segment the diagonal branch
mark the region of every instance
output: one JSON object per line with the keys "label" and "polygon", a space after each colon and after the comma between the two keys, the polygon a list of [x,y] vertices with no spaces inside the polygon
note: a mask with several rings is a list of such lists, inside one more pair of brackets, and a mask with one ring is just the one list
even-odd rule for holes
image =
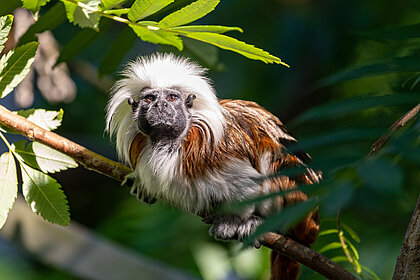
{"label": "diagonal branch", "polygon": [[71,157],[86,168],[97,172],[117,180],[123,181],[125,176],[131,172],[130,168],[118,162],[113,161],[89,150],[84,147],[61,136],[53,132],[44,129],[27,120],[27,119],[12,112],[0,105],[0,124],[16,131],[30,140],[39,142],[46,145]]}
{"label": "diagonal branch", "polygon": [[370,156],[374,154],[382,148],[388,141],[391,137],[394,132],[400,128],[404,126],[411,120],[417,116],[417,115],[420,111],[420,103],[413,108],[393,124],[384,135],[377,140],[372,146],[368,156]]}
{"label": "diagonal branch", "polygon": [[[71,157],[88,169],[105,175],[119,181],[123,181],[125,176],[131,172],[130,168],[120,163],[111,160],[93,152],[80,145],[69,140],[53,132],[48,131],[34,124],[23,117],[12,112],[0,105],[0,124],[16,131],[30,140],[40,142]],[[282,235],[273,233],[266,233],[260,239],[263,245],[301,263],[329,279],[338,280],[358,280],[353,275],[337,264],[322,255],[303,245]]]}

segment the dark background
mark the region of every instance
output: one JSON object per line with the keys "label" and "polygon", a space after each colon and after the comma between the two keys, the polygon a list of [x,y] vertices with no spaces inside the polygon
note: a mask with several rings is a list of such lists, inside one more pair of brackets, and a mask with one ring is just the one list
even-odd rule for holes
{"label": "dark background", "polygon": [[[279,117],[297,139],[311,139],[346,129],[363,129],[365,136],[345,139],[338,138],[330,144],[307,149],[315,161],[330,159],[327,170],[332,170],[336,159],[357,163],[336,176],[352,179],[350,191],[340,189],[333,199],[344,205],[342,221],[360,234],[361,242],[355,245],[360,254],[360,263],[371,269],[382,279],[391,279],[403,237],[416,201],[420,184],[419,160],[410,161],[401,156],[385,155],[386,162],[391,162],[398,177],[390,192],[365,186],[357,171],[364,168],[363,158],[368,154],[371,145],[397,119],[414,106],[416,102],[408,102],[394,106],[379,106],[369,110],[356,109],[350,114],[340,115],[333,112],[322,119],[298,121],[296,117],[311,108],[334,101],[344,101],[360,96],[406,93],[418,96],[419,86],[413,86],[412,75],[417,71],[396,71],[383,75],[377,75],[335,84],[331,86],[316,88],[316,82],[341,70],[401,56],[417,56],[419,40],[373,40],[357,34],[364,31],[420,22],[420,4],[416,1],[357,0],[353,1],[268,0],[260,1],[229,0],[220,2],[216,10],[196,23],[238,26],[244,29],[244,33],[229,33],[233,37],[255,45],[279,57],[291,66],[269,65],[248,59],[235,53],[218,49],[210,49],[212,55],[198,61],[210,69],[208,75],[213,81],[219,98],[243,99],[256,101]],[[161,203],[149,207],[135,200],[118,182],[80,167],[53,175],[61,184],[68,198],[72,219],[92,229],[103,236],[173,266],[206,279],[212,279],[200,266],[197,255],[203,253],[212,259],[207,250],[215,250],[227,254],[229,276],[223,279],[267,279],[268,249],[252,250],[244,257],[233,244],[216,242],[207,236],[208,227],[197,218]],[[102,155],[116,159],[114,145],[104,130],[105,107],[107,102],[107,93],[99,90],[75,72],[72,66],[84,60],[97,69],[109,47],[124,26],[115,22],[86,49],[70,61],[70,70],[78,89],[76,98],[70,103],[49,104],[36,90],[33,108],[64,109],[64,121],[58,133]],[[0,269],[5,262],[4,279],[21,279],[46,277],[71,280],[75,277],[57,269],[43,265],[31,256],[19,255],[12,262],[6,257],[0,257]],[[176,52],[172,47],[161,47],[138,40],[124,58],[124,63],[140,55],[149,54],[158,50]],[[66,21],[52,31],[61,47],[81,30]],[[327,219],[336,217],[336,211],[321,206],[322,229],[334,228],[335,224]],[[320,238],[313,247],[318,250],[333,239]],[[305,268],[301,279],[314,279],[318,277]],[[15,105],[11,96],[0,102],[12,109]],[[330,257],[343,255],[338,248],[325,254]],[[387,176],[386,170],[379,170],[372,178]]]}

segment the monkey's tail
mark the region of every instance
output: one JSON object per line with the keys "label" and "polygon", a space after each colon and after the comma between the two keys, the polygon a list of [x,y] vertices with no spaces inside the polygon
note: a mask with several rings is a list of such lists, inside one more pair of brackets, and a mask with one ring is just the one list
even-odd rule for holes
{"label": "monkey's tail", "polygon": [[270,280],[296,280],[299,272],[299,266],[298,262],[295,261],[287,257],[286,257],[275,251],[271,251],[271,276]]}
{"label": "monkey's tail", "polygon": [[[319,229],[319,221],[318,210],[316,210],[311,213],[302,221],[292,229],[290,231],[288,234],[290,238],[304,245],[309,247],[315,240],[317,236]],[[296,261],[282,255],[275,251],[271,251],[271,280],[296,280],[299,272],[299,265]]]}

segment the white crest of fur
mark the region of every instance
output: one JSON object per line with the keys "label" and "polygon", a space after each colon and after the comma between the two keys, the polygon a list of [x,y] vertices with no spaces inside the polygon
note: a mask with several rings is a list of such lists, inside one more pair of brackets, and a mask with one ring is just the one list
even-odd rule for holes
{"label": "white crest of fur", "polygon": [[137,122],[133,121],[133,115],[131,107],[127,102],[128,98],[133,97],[136,101],[141,90],[143,87],[157,88],[164,88],[175,87],[180,89],[182,93],[187,95],[192,93],[196,95],[192,109],[192,118],[193,122],[203,122],[208,126],[214,137],[214,141],[216,144],[223,135],[225,120],[222,107],[219,104],[217,98],[209,80],[204,75],[207,70],[185,58],[177,57],[171,54],[155,54],[147,57],[141,57],[134,61],[128,64],[123,73],[123,79],[119,80],[114,86],[111,91],[111,98],[107,107],[107,129],[111,135],[116,135],[116,143],[118,155],[128,163],[130,162],[129,153],[130,146],[134,138],[139,131],[137,127]]}

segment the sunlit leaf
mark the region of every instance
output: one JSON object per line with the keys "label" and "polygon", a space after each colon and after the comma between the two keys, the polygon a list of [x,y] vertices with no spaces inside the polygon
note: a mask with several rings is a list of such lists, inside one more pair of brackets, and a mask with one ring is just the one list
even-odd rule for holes
{"label": "sunlit leaf", "polygon": [[149,28],[140,26],[130,25],[129,25],[140,38],[144,41],[145,41],[156,44],[162,44],[171,45],[175,47],[179,50],[183,50],[183,44],[181,39],[176,34],[169,32],[161,30],[150,30]]}
{"label": "sunlit leaf", "polygon": [[24,197],[34,213],[38,214],[46,220],[53,223],[65,226],[70,223],[69,206],[68,208],[66,197],[61,189],[61,187],[56,180],[46,174],[31,167],[25,164],[21,164],[22,182],[23,180],[22,190]]}
{"label": "sunlit leaf", "polygon": [[170,14],[164,18],[159,22],[159,26],[166,28],[178,26],[187,24],[203,17],[209,13],[214,10],[215,7],[219,4],[220,0],[198,0],[183,8]]}
{"label": "sunlit leaf", "polygon": [[356,79],[388,74],[402,72],[415,72],[419,71],[420,67],[420,58],[415,56],[408,56],[404,57],[400,57],[394,58],[388,60],[384,60],[376,62],[366,65],[351,67],[338,72],[332,75],[321,80],[315,84],[315,88],[318,88],[331,85],[342,82]]}
{"label": "sunlit leaf", "polygon": [[256,60],[260,60],[266,63],[275,63],[284,65],[288,67],[288,65],[283,62],[278,58],[261,49],[257,48],[254,46],[225,35],[221,34],[212,33],[206,32],[182,32],[182,35],[190,38],[212,44],[223,49],[230,50],[238,53],[248,58]]}
{"label": "sunlit leaf", "polygon": [[326,245],[319,250],[319,253],[323,253],[327,251],[336,249],[341,248],[342,248],[342,246],[340,242],[334,242],[330,243]]}
{"label": "sunlit leaf", "polygon": [[[98,28],[100,16],[96,13],[80,7],[73,3],[68,1],[63,1],[66,9],[66,14],[69,21],[70,22],[83,28],[88,27],[97,30]],[[82,1],[78,1],[94,9],[99,10],[98,6],[101,1],[99,0],[86,0]]]}
{"label": "sunlit leaf", "polygon": [[180,26],[171,28],[171,30],[177,30],[187,32],[202,32],[219,33],[223,33],[231,31],[238,31],[242,33],[243,31],[241,28],[237,27],[218,26],[214,25],[190,25],[188,26]]}
{"label": "sunlit leaf", "polygon": [[66,20],[66,15],[64,6],[62,2],[58,2],[39,17],[37,21],[32,25],[28,29],[22,36],[19,40],[18,44],[20,45],[36,40],[35,34],[38,34],[47,30],[52,30],[58,26]]}
{"label": "sunlit leaf", "polygon": [[126,26],[115,39],[109,48],[107,52],[99,65],[98,70],[100,75],[105,75],[110,74],[116,71],[118,67],[121,63],[128,52],[133,46],[137,37],[136,35],[130,27]]}
{"label": "sunlit leaf", "polygon": [[0,52],[2,51],[4,47],[4,43],[7,41],[10,30],[12,25],[13,19],[13,15],[8,15],[0,17]]}
{"label": "sunlit leaf", "polygon": [[8,152],[1,154],[0,161],[0,230],[6,221],[9,211],[12,207],[17,196],[17,185],[18,183],[17,178],[16,167],[13,155]]}
{"label": "sunlit leaf", "polygon": [[117,6],[118,5],[126,1],[127,0],[101,0],[101,3],[99,5],[102,11],[110,9]]}
{"label": "sunlit leaf", "polygon": [[63,118],[64,111],[61,108],[60,111],[49,111],[42,109],[38,109],[30,108],[32,109],[22,110],[18,111],[17,114],[26,118],[30,121],[39,126],[45,129],[50,131],[55,129],[60,126]]}
{"label": "sunlit leaf", "polygon": [[27,141],[18,141],[13,144],[14,150],[23,161],[27,164],[36,169],[38,169],[45,173],[53,173],[70,168],[74,168],[78,166],[77,162],[70,157],[47,146],[43,144],[36,142],[31,142],[27,144]]}
{"label": "sunlit leaf", "polygon": [[38,42],[31,42],[24,45],[20,46],[15,49],[8,52],[7,55],[3,55],[0,60],[0,98],[5,97],[9,93],[20,83],[30,70],[30,68],[34,60],[35,54],[38,46]]}
{"label": "sunlit leaf", "polygon": [[124,8],[122,9],[105,10],[104,13],[106,14],[110,14],[114,15],[119,16],[126,14],[130,11],[129,10],[128,8]]}
{"label": "sunlit leaf", "polygon": [[157,12],[174,1],[175,0],[136,0],[131,7],[130,10],[127,15],[130,20],[136,22],[139,20],[144,18]]}
{"label": "sunlit leaf", "polygon": [[357,168],[358,172],[365,185],[366,186],[376,191],[383,193],[401,193],[402,175],[400,168],[396,165],[384,160],[380,159],[373,160],[367,160]]}
{"label": "sunlit leaf", "polygon": [[24,8],[31,10],[34,13],[38,11],[39,11],[40,8],[50,1],[51,0],[22,0],[23,5],[23,9]]}

